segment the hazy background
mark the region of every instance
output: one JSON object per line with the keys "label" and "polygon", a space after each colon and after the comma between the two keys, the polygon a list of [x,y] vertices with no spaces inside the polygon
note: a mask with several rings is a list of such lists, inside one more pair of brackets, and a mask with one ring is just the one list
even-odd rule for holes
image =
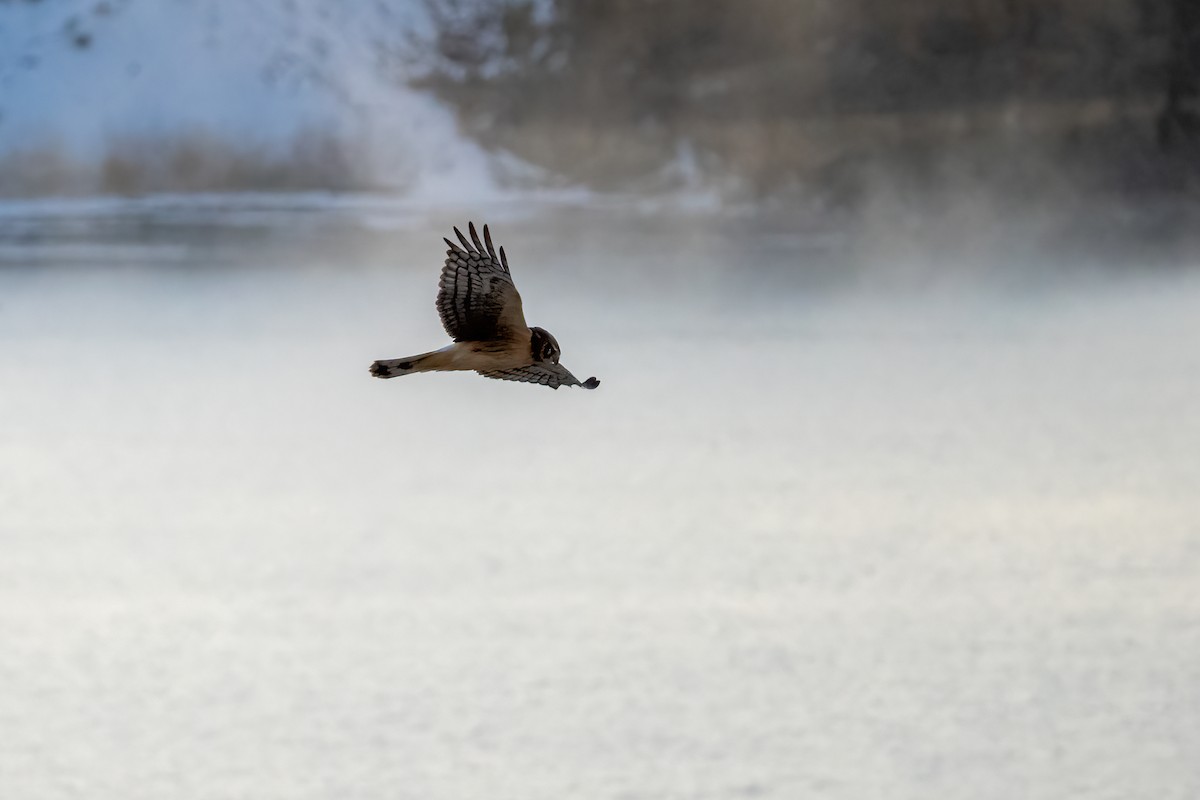
{"label": "hazy background", "polygon": [[[1194,798],[1200,790],[1200,415],[1198,20],[1190,3],[1108,0],[957,2],[319,2],[0,0],[0,796],[19,798],[621,798]],[[433,306],[444,234],[473,218],[507,248],[530,322],[554,332],[575,375],[602,378],[598,391],[551,390],[457,374],[373,381],[368,364],[444,343]]]}

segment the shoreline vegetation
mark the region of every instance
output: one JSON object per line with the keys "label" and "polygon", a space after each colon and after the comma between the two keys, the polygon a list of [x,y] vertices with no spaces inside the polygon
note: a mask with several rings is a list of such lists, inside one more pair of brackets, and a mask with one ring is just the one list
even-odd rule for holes
{"label": "shoreline vegetation", "polygon": [[920,187],[967,179],[1007,192],[1015,172],[1023,188],[1036,190],[1046,182],[1087,194],[1189,193],[1200,185],[1200,127],[1192,107],[1200,90],[1200,15],[1187,0],[1168,3],[1140,0],[921,0],[915,2],[751,0],[737,5],[711,0],[549,0],[550,14],[533,2],[425,0],[439,31],[422,84],[459,110],[465,129],[486,146],[500,147],[549,170],[605,189],[635,184],[670,162],[685,143],[697,171],[723,189],[754,197],[802,190],[836,202],[859,203],[879,179]]}
{"label": "shoreline vegetation", "polygon": [[53,141],[41,142],[0,155],[0,198],[106,195],[135,196],[159,193],[196,193],[250,191],[291,192],[317,190],[340,191],[377,191],[388,188],[373,181],[366,165],[356,161],[354,146],[333,134],[313,129],[299,132],[284,148],[253,143],[215,132],[191,129],[156,135],[114,137],[99,157],[85,158]]}
{"label": "shoreline vegetation", "polygon": [[[381,59],[413,61],[414,83],[454,110],[466,134],[491,152],[511,154],[549,181],[619,192],[701,189],[732,200],[816,203],[825,208],[861,208],[881,192],[917,197],[967,191],[1021,204],[1028,198],[1126,200],[1200,197],[1200,15],[1187,0],[922,0],[901,4],[880,0],[749,0],[739,5],[713,0],[423,0],[434,31],[379,53]],[[0,197],[248,191],[404,191],[395,181],[385,185],[354,140],[315,128],[298,132],[288,145],[269,147],[204,130],[115,138],[101,155],[84,159],[47,140],[0,155]]]}

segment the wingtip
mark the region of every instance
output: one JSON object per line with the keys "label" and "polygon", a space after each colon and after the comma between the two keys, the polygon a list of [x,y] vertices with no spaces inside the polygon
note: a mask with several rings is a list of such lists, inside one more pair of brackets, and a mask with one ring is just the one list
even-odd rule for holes
{"label": "wingtip", "polygon": [[456,235],[466,252],[470,253],[473,249],[471,245],[458,227],[454,225],[453,229]]}
{"label": "wingtip", "polygon": [[485,247],[479,236],[479,235],[473,222],[469,221],[468,226],[471,239],[475,246],[475,248],[481,255],[486,252]]}
{"label": "wingtip", "polygon": [[582,387],[589,390],[593,390],[597,388],[600,384],[600,380],[593,376],[589,378],[584,382],[583,381]]}
{"label": "wingtip", "polygon": [[494,261],[498,261],[496,250],[491,237],[489,228],[487,224],[483,224],[483,235],[484,241],[488,254]]}

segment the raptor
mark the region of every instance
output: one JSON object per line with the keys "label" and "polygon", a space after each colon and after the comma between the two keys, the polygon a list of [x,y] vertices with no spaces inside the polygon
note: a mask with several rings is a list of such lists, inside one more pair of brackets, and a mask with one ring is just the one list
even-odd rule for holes
{"label": "raptor", "polygon": [[444,327],[453,343],[439,350],[401,358],[378,360],[370,366],[370,373],[377,378],[390,378],[422,372],[473,370],[488,378],[540,384],[555,389],[561,386],[578,386],[593,390],[601,383],[595,376],[581,382],[560,363],[561,350],[555,337],[542,328],[528,326],[524,317],[522,301],[513,281],[504,247],[495,248],[488,227],[484,224],[482,241],[473,223],[468,224],[470,240],[455,226],[454,231],[459,243],[444,239],[448,248],[440,279],[436,306]]}

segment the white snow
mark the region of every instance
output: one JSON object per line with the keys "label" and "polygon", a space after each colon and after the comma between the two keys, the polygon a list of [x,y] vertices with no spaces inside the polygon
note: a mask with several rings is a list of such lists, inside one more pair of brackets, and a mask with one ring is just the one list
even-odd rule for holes
{"label": "white snow", "polygon": [[[614,250],[649,274],[689,242],[665,239],[639,253],[612,227],[540,251],[534,245],[548,221],[494,230],[513,256],[530,321],[547,326],[563,342],[567,367],[604,380],[598,392],[545,389],[451,374],[373,381],[367,364],[445,341],[433,310],[439,229],[387,270],[296,268],[288,259],[243,269],[0,269],[0,763],[0,795],[21,800],[330,800],[571,800],[741,798],[1127,800],[1200,798],[1199,618],[1200,420],[1200,287],[1194,278],[1017,298],[859,298],[762,291],[753,280],[710,294],[693,275],[711,270],[725,250],[692,245],[692,273],[656,292],[609,269]],[[727,251],[766,254],[744,239]]]}
{"label": "white snow", "polygon": [[73,159],[96,163],[121,140],[165,142],[179,136],[198,133],[253,150],[285,156],[298,137],[315,132],[335,138],[353,153],[357,165],[378,184],[404,191],[410,197],[466,202],[495,197],[499,191],[494,159],[459,133],[453,114],[429,96],[405,85],[406,64],[418,57],[413,43],[428,23],[413,0],[348,1],[320,0],[60,0],[54,3],[0,3],[0,157],[41,147],[54,147]]}

